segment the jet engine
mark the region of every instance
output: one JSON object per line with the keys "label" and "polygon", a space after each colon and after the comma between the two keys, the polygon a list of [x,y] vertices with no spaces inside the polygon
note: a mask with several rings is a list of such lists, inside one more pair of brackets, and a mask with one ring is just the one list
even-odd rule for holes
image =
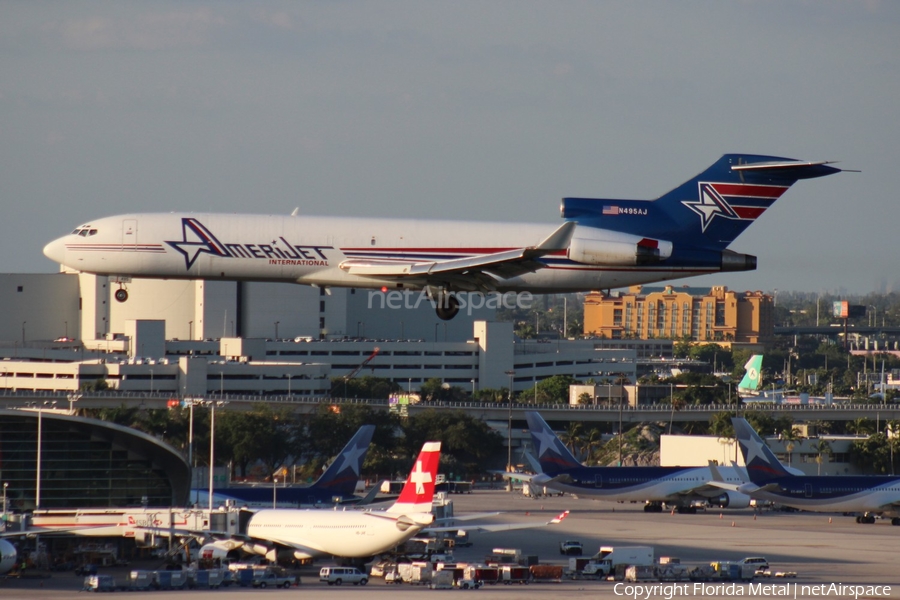
{"label": "jet engine", "polygon": [[200,558],[208,560],[223,559],[233,557],[237,554],[239,555],[244,543],[237,541],[228,539],[226,540],[219,540],[203,545],[200,549],[199,554]]}
{"label": "jet engine", "polygon": [[721,508],[730,508],[734,509],[741,508],[745,508],[750,506],[751,499],[748,495],[733,491],[727,491],[720,495],[709,500],[709,504],[713,506],[717,506]]}
{"label": "jet engine", "polygon": [[17,557],[17,549],[9,542],[0,538],[0,574],[7,573],[16,565]]}
{"label": "jet engine", "polygon": [[584,264],[596,265],[625,266],[645,265],[657,263],[671,257],[673,246],[672,242],[643,237],[609,230],[578,226],[574,232],[567,251],[567,256],[570,260]]}

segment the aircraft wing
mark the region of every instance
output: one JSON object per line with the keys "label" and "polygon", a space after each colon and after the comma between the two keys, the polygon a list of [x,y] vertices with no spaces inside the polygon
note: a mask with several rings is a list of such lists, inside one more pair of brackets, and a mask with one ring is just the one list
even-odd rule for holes
{"label": "aircraft wing", "polygon": [[456,527],[449,526],[443,527],[428,527],[423,530],[425,532],[448,532],[452,531],[471,532],[494,532],[543,527],[560,523],[570,514],[567,509],[549,521],[545,522],[513,523],[506,523],[479,525]]}
{"label": "aircraft wing", "polygon": [[352,275],[377,278],[418,279],[425,281],[438,277],[444,279],[448,277],[482,275],[478,280],[477,286],[491,290],[494,277],[506,279],[535,271],[546,266],[538,258],[549,254],[567,249],[576,225],[575,221],[565,223],[537,245],[493,253],[440,261],[389,261],[373,259],[348,259],[340,264],[340,268]]}

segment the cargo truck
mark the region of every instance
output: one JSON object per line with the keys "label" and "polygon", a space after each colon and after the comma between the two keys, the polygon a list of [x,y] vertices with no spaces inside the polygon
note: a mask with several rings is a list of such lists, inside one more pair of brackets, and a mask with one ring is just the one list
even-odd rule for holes
{"label": "cargo truck", "polygon": [[[654,552],[651,546],[603,546],[596,555],[590,558],[580,571],[582,575],[597,577],[607,577],[611,575],[618,575],[621,570],[620,578],[624,578],[624,569],[628,566],[649,566],[654,564]],[[571,564],[578,559],[570,559]],[[574,571],[579,571],[575,567]]]}

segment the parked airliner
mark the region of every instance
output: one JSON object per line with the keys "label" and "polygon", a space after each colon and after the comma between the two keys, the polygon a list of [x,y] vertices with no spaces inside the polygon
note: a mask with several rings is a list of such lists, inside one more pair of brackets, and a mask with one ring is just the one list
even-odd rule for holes
{"label": "parked airliner", "polygon": [[832,476],[795,476],[788,472],[748,422],[742,418],[733,418],[732,421],[741,451],[747,466],[747,475],[751,481],[737,487],[724,482],[717,484],[724,489],[745,493],[752,497],[799,509],[818,512],[848,512],[861,513],[856,517],[857,523],[874,523],[876,515],[890,517],[892,525],[900,525],[900,476],[860,476],[854,475]]}
{"label": "parked airliner", "polygon": [[563,198],[561,205],[563,224],[556,227],[536,224],[305,216],[194,214],[127,214],[96,219],[47,244],[43,254],[71,270],[117,277],[116,301],[125,302],[129,296],[125,285],[132,277],[145,278],[291,282],[300,284],[392,290],[425,290],[440,318],[453,319],[464,293],[517,292],[558,293],[608,289],[726,271],[755,270],[757,257],[732,251],[726,248],[796,181],[829,175],[841,171],[825,162],[806,162],[771,156],[727,154],[696,176],[655,200]]}
{"label": "parked airliner", "polygon": [[[379,490],[375,487],[370,495],[364,498],[354,495],[360,477],[360,473],[375,429],[375,425],[362,425],[335,459],[316,481],[307,486],[274,487],[270,484],[263,484],[256,486],[237,486],[214,489],[214,505],[220,505],[230,500],[241,506],[254,507],[272,507],[273,501],[282,506],[286,505],[296,507],[303,505],[338,504],[368,504]],[[197,504],[203,506],[208,504],[208,490],[194,489],[191,496]]]}
{"label": "parked airliner", "polygon": [[[581,464],[553,432],[538,412],[525,412],[541,472],[527,478],[532,484],[599,500],[637,502],[646,502],[644,509],[648,512],[660,512],[664,505],[669,505],[681,512],[695,512],[697,503],[726,508],[744,508],[749,506],[751,497],[734,489],[724,490],[710,483],[713,479],[709,467],[588,467]],[[718,469],[725,480],[735,484],[742,481],[734,466]]]}
{"label": "parked airliner", "polygon": [[279,555],[287,554],[299,560],[329,555],[346,558],[368,558],[388,550],[412,537],[433,522],[432,503],[440,453],[440,442],[426,442],[417,458],[397,501],[385,511],[290,509],[270,509],[257,511],[248,522],[246,534],[206,544],[201,549],[201,556],[205,558],[222,557],[229,552],[239,548],[252,553],[264,555],[273,560]]}

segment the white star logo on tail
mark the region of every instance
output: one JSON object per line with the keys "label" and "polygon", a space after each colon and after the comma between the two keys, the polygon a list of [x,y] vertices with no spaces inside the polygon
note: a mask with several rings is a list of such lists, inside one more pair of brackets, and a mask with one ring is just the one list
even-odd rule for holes
{"label": "white star logo on tail", "polygon": [[712,184],[708,183],[699,183],[699,200],[684,200],[682,203],[701,217],[701,225],[704,232],[715,216],[720,216],[729,219],[741,219],[735,211],[728,203],[714,188]]}
{"label": "white star logo on tail", "polygon": [[425,493],[425,489],[424,484],[432,482],[432,477],[430,473],[422,469],[422,462],[418,459],[414,469],[410,474],[409,481],[416,484],[416,494],[421,495]]}
{"label": "white star logo on tail", "polygon": [[533,433],[534,438],[538,441],[538,457],[540,458],[545,454],[547,450],[553,448],[557,438],[551,431],[543,427],[540,432]]}
{"label": "white star logo on tail", "polygon": [[367,448],[365,447],[354,447],[347,450],[341,457],[341,463],[337,472],[339,473],[349,466],[358,477],[359,473],[359,469],[360,457],[366,452]]}

